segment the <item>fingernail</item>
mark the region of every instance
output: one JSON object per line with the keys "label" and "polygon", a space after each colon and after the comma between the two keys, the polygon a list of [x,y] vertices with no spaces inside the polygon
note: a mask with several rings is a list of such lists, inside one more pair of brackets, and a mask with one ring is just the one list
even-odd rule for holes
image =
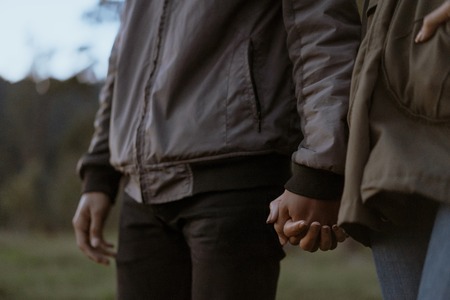
{"label": "fingernail", "polygon": [[304,229],[302,228],[307,227],[307,225],[306,221],[302,220],[299,222],[298,228],[300,229]]}
{"label": "fingernail", "polygon": [[415,39],[415,43],[420,43],[422,40],[422,33],[420,32],[416,35]]}
{"label": "fingernail", "polygon": [[97,248],[99,246],[100,242],[98,239],[94,238],[91,240],[91,246],[95,248]]}
{"label": "fingernail", "polygon": [[279,241],[282,246],[283,246],[288,242],[286,240],[280,237],[279,236]]}

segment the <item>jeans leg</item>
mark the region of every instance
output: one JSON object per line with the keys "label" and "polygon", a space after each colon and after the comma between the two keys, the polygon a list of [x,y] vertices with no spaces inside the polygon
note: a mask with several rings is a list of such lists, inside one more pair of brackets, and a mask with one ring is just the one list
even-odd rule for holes
{"label": "jeans leg", "polygon": [[430,299],[437,300],[445,300],[450,299],[450,204],[441,204],[438,211],[429,246],[427,256],[425,262],[418,298],[420,300],[426,300]]}
{"label": "jeans leg", "polygon": [[162,221],[156,217],[151,206],[138,203],[129,197],[125,195],[121,212],[118,253],[116,261],[117,271],[118,299],[134,300],[149,299],[189,300],[191,296],[191,269],[190,252],[182,234],[170,228]]}
{"label": "jeans leg", "polygon": [[259,188],[254,189],[216,193],[210,193],[198,196],[196,202],[185,215],[186,221],[184,228],[185,235],[191,250],[193,274],[192,293],[194,300],[242,300],[254,299],[263,300],[271,300],[275,298],[280,266],[280,261],[284,254],[272,226],[265,223],[269,212],[268,208],[269,202],[277,197],[282,191],[278,188]]}
{"label": "jeans leg", "polygon": [[384,300],[412,300],[416,299],[420,282],[428,245],[434,220],[434,213],[431,211],[424,214],[421,219],[416,222],[412,225],[406,227],[392,226],[387,230],[380,232],[371,232],[371,244],[372,252]]}

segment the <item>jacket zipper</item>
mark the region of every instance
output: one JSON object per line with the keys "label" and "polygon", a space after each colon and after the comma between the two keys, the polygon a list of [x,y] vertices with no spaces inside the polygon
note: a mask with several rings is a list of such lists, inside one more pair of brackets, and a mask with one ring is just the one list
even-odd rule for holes
{"label": "jacket zipper", "polygon": [[[164,27],[167,14],[167,9],[169,0],[164,0],[159,24],[158,29],[155,46],[156,50],[154,55],[152,64],[152,68],[148,77],[147,83],[145,88],[144,97],[144,103],[140,121],[137,129],[136,146],[136,151],[137,167],[141,180],[145,174],[145,128],[145,120],[147,119],[148,109],[150,99],[150,95],[152,83],[158,64],[161,51]],[[145,196],[149,190],[146,181],[140,180],[141,192],[144,202],[146,198]]]}

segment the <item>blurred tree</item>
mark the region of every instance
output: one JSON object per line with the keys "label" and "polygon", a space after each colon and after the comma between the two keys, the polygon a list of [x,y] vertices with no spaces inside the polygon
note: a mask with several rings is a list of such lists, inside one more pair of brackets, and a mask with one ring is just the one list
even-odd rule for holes
{"label": "blurred tree", "polygon": [[13,84],[0,83],[1,92],[0,145],[0,154],[2,158],[0,168],[0,226],[29,227],[47,229],[55,229],[62,225],[68,228],[79,193],[79,182],[75,173],[75,167],[77,160],[86,149],[92,132],[92,122],[97,106],[98,85],[84,84],[74,78],[64,82],[48,80],[45,94],[39,94],[39,84],[27,80]]}
{"label": "blurred tree", "polygon": [[[75,172],[75,167],[78,159],[87,148],[93,129],[92,125],[96,109],[100,82],[92,70],[97,58],[93,57],[91,65],[65,82],[47,78],[52,75],[45,71],[45,66],[56,53],[54,49],[44,50],[35,48],[34,60],[28,79],[12,84],[0,79],[0,227],[54,230],[71,227],[70,222],[78,200],[80,184]],[[118,22],[119,16],[123,1],[99,0],[98,5],[83,15],[83,20],[93,26],[101,25],[106,22]],[[92,45],[82,45],[75,51],[84,55],[89,55]]]}
{"label": "blurred tree", "polygon": [[123,1],[113,0],[100,0],[98,6],[94,9],[85,13],[84,18],[88,21],[95,23],[112,22],[116,22],[118,19],[123,5]]}

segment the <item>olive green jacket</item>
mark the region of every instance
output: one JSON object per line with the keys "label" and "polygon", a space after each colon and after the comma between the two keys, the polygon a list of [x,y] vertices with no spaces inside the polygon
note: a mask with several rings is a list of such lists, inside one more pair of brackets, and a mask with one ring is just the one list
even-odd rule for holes
{"label": "olive green jacket", "polygon": [[353,74],[349,114],[350,134],[346,165],[346,180],[338,223],[356,239],[368,245],[367,229],[381,230],[388,224],[392,223],[401,225],[407,223],[412,214],[420,214],[420,207],[418,199],[430,199],[440,202],[450,202],[450,22],[440,27],[430,41],[420,44],[414,43],[414,39],[422,24],[423,17],[442,4],[445,0],[391,0],[375,1],[367,1],[363,13],[367,28],[358,55]]}

